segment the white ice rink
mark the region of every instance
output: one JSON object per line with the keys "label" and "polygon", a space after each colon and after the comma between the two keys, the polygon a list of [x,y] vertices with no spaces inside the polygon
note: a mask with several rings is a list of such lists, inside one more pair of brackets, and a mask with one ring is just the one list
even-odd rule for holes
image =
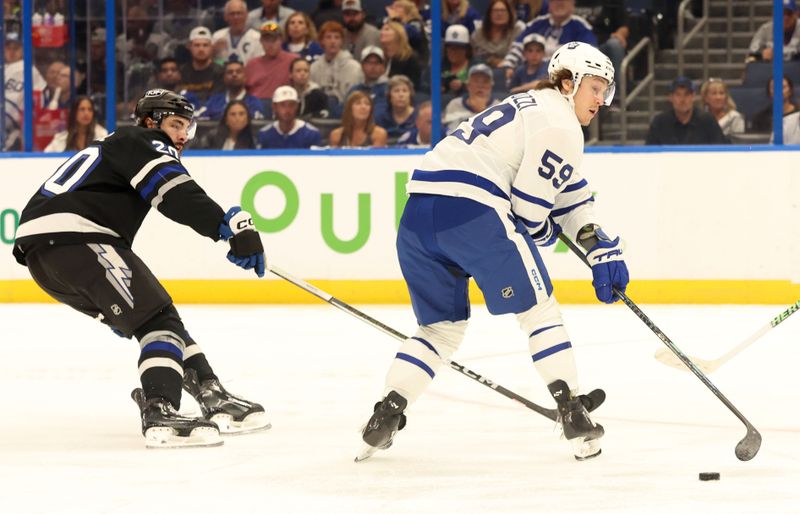
{"label": "white ice rink", "polygon": [[[601,457],[587,462],[574,461],[569,444],[558,439],[550,421],[450,369],[442,368],[428,393],[408,411],[408,425],[390,449],[359,465],[352,461],[360,446],[359,428],[368,418],[382,390],[384,375],[399,343],[331,306],[180,307],[185,323],[230,391],[265,404],[274,428],[262,433],[230,438],[219,449],[145,450],[137,410],[128,393],[137,385],[137,343],[120,339],[98,323],[60,305],[0,305],[0,394],[3,402],[0,429],[0,513],[346,513],[363,514],[416,513],[800,513],[800,420],[797,377],[800,364],[800,317],[789,319],[709,377],[764,435],[760,453],[750,462],[737,461],[733,450],[746,431],[737,418],[693,375],[662,366],[652,356],[662,344],[625,306],[563,306],[564,315],[576,352],[583,390],[604,387],[609,398],[593,418],[607,428]],[[453,359],[539,404],[553,406],[528,354],[526,341],[512,316],[490,317],[483,306],[476,306],[466,340]],[[685,353],[714,359],[769,321],[783,306],[643,306],[644,310]],[[409,307],[363,306],[364,311],[407,334],[415,324]],[[720,482],[700,482],[698,472],[721,472]],[[195,408],[190,398],[183,408]]]}

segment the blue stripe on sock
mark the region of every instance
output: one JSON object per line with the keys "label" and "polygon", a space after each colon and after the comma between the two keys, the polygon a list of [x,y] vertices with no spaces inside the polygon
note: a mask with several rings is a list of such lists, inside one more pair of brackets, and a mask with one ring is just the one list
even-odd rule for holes
{"label": "blue stripe on sock", "polygon": [[411,338],[421,343],[438,356],[440,355],[438,353],[431,343],[419,337],[415,337],[417,336]]}
{"label": "blue stripe on sock", "polygon": [[432,379],[435,377],[435,373],[430,367],[420,360],[410,355],[403,353],[397,353],[395,358],[408,362],[417,366],[427,373]]}
{"label": "blue stripe on sock", "polygon": [[529,337],[533,337],[547,330],[557,327],[562,326],[561,324],[557,324],[557,325],[548,326],[543,328],[538,329],[531,333]]}
{"label": "blue stripe on sock", "polygon": [[558,352],[564,350],[571,348],[571,341],[566,341],[568,342],[561,343],[536,353],[532,357],[533,361],[535,362]]}
{"label": "blue stripe on sock", "polygon": [[154,351],[161,350],[168,351],[172,353],[182,360],[183,358],[183,353],[180,348],[170,343],[166,342],[159,341],[155,341],[148,344],[143,348],[142,347],[141,353],[143,354],[149,351]]}

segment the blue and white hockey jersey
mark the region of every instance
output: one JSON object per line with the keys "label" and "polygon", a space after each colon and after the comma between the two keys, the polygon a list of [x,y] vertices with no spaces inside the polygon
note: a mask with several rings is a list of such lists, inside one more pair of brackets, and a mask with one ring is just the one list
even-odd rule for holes
{"label": "blue and white hockey jersey", "polygon": [[572,108],[560,92],[549,89],[516,94],[468,119],[424,156],[419,168],[414,171],[407,187],[408,193],[419,193],[468,198],[511,215],[523,223],[531,234],[536,234],[550,215],[573,241],[584,224],[597,223],[592,210],[593,198],[587,182],[578,173],[583,157],[584,142],[582,131]]}
{"label": "blue and white hockey jersey", "polygon": [[321,135],[318,129],[309,123],[302,120],[295,120],[294,127],[286,133],[281,132],[277,121],[261,129],[258,134],[259,147],[263,149],[308,149],[314,146],[321,146]]}

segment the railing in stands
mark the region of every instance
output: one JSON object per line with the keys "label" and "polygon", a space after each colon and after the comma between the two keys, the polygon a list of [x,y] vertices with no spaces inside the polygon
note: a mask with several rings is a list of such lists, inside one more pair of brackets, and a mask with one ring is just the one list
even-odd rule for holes
{"label": "railing in stands", "polygon": [[677,23],[678,25],[676,41],[676,49],[678,56],[678,75],[684,75],[684,51],[687,45],[698,32],[703,28],[703,80],[707,79],[708,73],[708,53],[709,25],[708,21],[709,17],[709,0],[703,0],[703,15],[689,32],[685,35],[685,21],[686,15],[690,7],[691,0],[682,0],[679,6]]}
{"label": "railing in stands", "polygon": [[[622,62],[620,71],[619,92],[621,115],[621,144],[625,145],[627,141],[628,121],[628,104],[633,100],[647,87],[649,98],[648,107],[651,119],[655,110],[655,51],[653,40],[648,37],[643,37],[638,44],[628,52]],[[647,74],[629,94],[627,91],[627,71],[630,64],[634,58],[646,48],[647,50]]]}

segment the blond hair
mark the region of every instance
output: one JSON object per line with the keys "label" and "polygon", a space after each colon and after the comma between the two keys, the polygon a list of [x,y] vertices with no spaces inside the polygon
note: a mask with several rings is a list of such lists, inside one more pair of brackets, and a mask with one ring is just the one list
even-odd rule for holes
{"label": "blond hair", "polygon": [[305,12],[299,11],[293,13],[286,19],[284,33],[284,42],[288,43],[292,43],[289,37],[288,30],[288,26],[292,18],[299,17],[303,19],[307,29],[307,32],[305,38],[305,44],[317,40],[317,33],[315,25],[309,16]]}
{"label": "blond hair", "polygon": [[726,100],[724,110],[726,113],[730,111],[736,110],[736,104],[729,94],[727,86],[722,80],[712,78],[703,83],[700,90],[700,96],[703,106],[707,108],[708,103],[706,99],[707,94],[710,94],[710,90],[713,85],[719,85],[726,96]]}
{"label": "blond hair", "polygon": [[395,57],[400,60],[404,61],[412,57],[413,53],[413,50],[410,46],[407,34],[402,24],[394,21],[389,21],[384,24],[384,26],[390,29],[395,33],[397,40],[397,47],[398,51]]}

